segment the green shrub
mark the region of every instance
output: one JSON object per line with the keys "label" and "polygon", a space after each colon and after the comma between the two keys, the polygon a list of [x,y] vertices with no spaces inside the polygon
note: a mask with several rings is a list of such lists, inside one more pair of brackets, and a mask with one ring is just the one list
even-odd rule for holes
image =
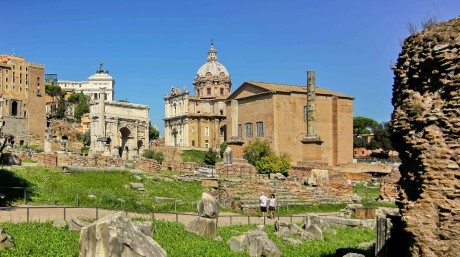
{"label": "green shrub", "polygon": [[88,131],[84,133],[77,134],[77,139],[81,142],[86,146],[89,146],[91,142],[91,136],[90,131]]}
{"label": "green shrub", "polygon": [[162,163],[164,159],[164,154],[161,152],[152,150],[148,149],[150,150],[145,150],[142,155],[145,158],[152,159],[156,160],[159,164],[163,164]]}
{"label": "green shrub", "polygon": [[210,165],[215,165],[216,161],[217,163],[218,153],[216,151],[211,148],[209,148],[209,149],[206,153],[204,157],[204,160],[205,164]]}
{"label": "green shrub", "polygon": [[200,164],[204,164],[204,157],[206,153],[207,152],[196,150],[184,150],[181,155],[183,163],[184,162],[194,162]]}
{"label": "green shrub", "polygon": [[251,165],[256,166],[257,161],[261,161],[262,157],[271,155],[273,152],[268,141],[266,140],[262,141],[258,139],[249,142],[249,145],[244,148],[243,151],[243,158],[247,160]]}
{"label": "green shrub", "polygon": [[266,140],[262,141],[258,139],[254,140],[255,141],[250,141],[248,146],[243,149],[243,157],[251,164],[256,167],[257,171],[262,174],[275,173],[281,173],[286,176],[291,165],[289,156],[286,154],[277,155],[271,148],[269,142]]}
{"label": "green shrub", "polygon": [[86,146],[83,146],[81,149],[81,153],[84,154],[88,155],[89,154],[89,150],[90,148]]}
{"label": "green shrub", "polygon": [[223,158],[223,155],[228,145],[226,141],[224,141],[220,146],[220,157]]}
{"label": "green shrub", "polygon": [[290,159],[288,155],[287,154],[283,154],[279,156],[275,154],[270,154],[272,155],[262,157],[259,161],[256,162],[256,166],[255,166],[259,173],[265,174],[272,173],[280,173],[286,176],[288,173],[289,168],[291,167],[290,163]]}

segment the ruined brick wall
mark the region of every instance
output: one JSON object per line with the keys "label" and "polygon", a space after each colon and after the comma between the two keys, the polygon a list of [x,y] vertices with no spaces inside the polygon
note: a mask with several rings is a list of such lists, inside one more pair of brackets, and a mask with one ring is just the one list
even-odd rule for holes
{"label": "ruined brick wall", "polygon": [[416,33],[405,40],[404,45],[394,69],[395,76],[392,101],[394,108],[392,119],[392,134],[394,146],[399,153],[401,159],[400,202],[398,202],[404,223],[404,230],[408,237],[407,252],[398,254],[398,256],[408,255],[415,256],[457,256],[460,248],[460,172],[459,168],[460,158],[460,17],[450,21],[432,26],[420,33]]}
{"label": "ruined brick wall", "polygon": [[77,154],[67,153],[41,153],[33,155],[32,159],[37,160],[38,165],[41,166],[55,168],[53,167],[58,167],[76,165],[95,167],[101,168],[106,167],[123,167],[125,161],[119,158],[115,158],[104,156],[82,156]]}
{"label": "ruined brick wall", "polygon": [[229,176],[233,175],[237,175],[248,176],[258,173],[254,166],[244,163],[238,163],[228,164],[220,163],[216,163],[215,168],[216,166],[217,173],[221,176],[225,176],[228,174]]}
{"label": "ruined brick wall", "polygon": [[162,168],[160,164],[155,160],[151,159],[139,159],[141,160],[137,160],[135,164],[135,168],[143,171],[150,172],[157,172],[161,170]]}
{"label": "ruined brick wall", "polygon": [[399,182],[401,175],[398,168],[396,166],[388,175],[383,177],[379,179],[380,185],[380,198],[383,199],[398,199]]}

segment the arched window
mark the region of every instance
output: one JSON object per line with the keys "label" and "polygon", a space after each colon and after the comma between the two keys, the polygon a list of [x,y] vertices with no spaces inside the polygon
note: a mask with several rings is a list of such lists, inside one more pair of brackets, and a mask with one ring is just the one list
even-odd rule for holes
{"label": "arched window", "polygon": [[17,101],[12,101],[11,106],[11,115],[13,116],[17,116],[18,114],[18,105]]}

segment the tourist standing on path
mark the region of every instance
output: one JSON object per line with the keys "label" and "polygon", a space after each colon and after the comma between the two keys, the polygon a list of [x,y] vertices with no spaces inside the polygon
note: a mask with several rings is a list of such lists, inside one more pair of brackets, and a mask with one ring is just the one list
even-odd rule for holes
{"label": "tourist standing on path", "polygon": [[260,218],[266,218],[267,208],[267,204],[269,199],[268,198],[262,191],[261,194],[261,195],[259,199],[261,212],[262,212],[262,217]]}
{"label": "tourist standing on path", "polygon": [[275,196],[276,195],[272,193],[269,200],[269,205],[270,217],[268,217],[273,219],[275,216],[275,210],[277,206],[277,201]]}

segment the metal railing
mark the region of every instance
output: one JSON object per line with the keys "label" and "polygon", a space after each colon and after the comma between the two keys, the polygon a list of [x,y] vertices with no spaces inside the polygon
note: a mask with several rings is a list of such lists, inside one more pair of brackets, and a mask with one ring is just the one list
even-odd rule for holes
{"label": "metal railing", "polygon": [[[177,212],[173,213],[146,211],[136,211],[128,209],[116,208],[102,208],[97,206],[87,207],[65,206],[19,206],[17,207],[0,207],[0,222],[43,222],[57,220],[84,219],[94,220],[119,212],[125,212],[128,217],[179,222],[186,224],[199,216],[198,214],[182,213]],[[271,224],[275,221],[294,223],[306,223],[308,220],[308,215],[278,215],[270,219],[266,217],[262,217],[238,214],[222,214],[217,217],[218,226],[238,225],[267,224]],[[324,214],[323,216],[329,216],[332,214]]]}
{"label": "metal railing", "polygon": [[[142,198],[138,197],[117,195],[83,191],[53,188],[13,187],[0,187],[0,191],[6,194],[6,200],[11,200],[13,198],[18,199],[22,198],[23,204],[28,204],[29,202],[51,204],[69,204],[73,202],[75,207],[96,206],[99,208],[108,208],[127,209],[139,211],[161,211],[166,213],[170,212],[177,213],[175,212],[195,211],[198,203],[200,199],[173,198],[169,197],[146,197]],[[278,199],[277,204],[277,214],[284,208],[288,213],[294,206],[311,206],[321,204],[340,205],[348,202],[327,200],[323,199],[301,200],[297,200]],[[258,198],[250,199],[240,207],[243,209],[259,209]],[[41,195],[40,192],[46,192]]]}

